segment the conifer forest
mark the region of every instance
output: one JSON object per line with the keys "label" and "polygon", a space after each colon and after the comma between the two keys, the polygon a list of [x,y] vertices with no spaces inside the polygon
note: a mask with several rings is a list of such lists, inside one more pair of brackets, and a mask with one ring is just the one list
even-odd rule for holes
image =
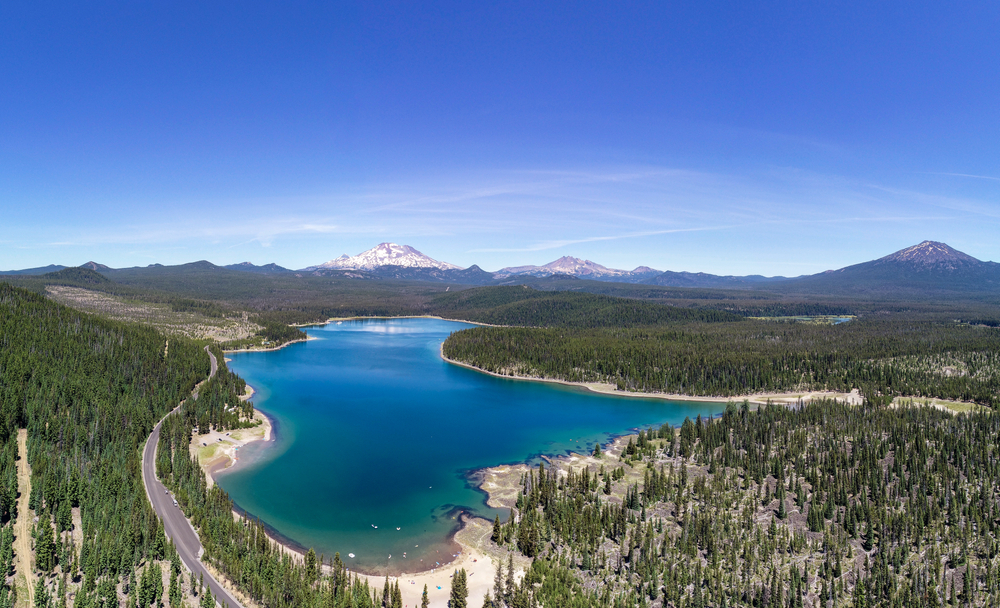
{"label": "conifer forest", "polygon": [[[456,332],[443,345],[444,356],[501,375],[609,383],[622,390],[707,395],[731,400],[723,416],[644,430],[601,447],[580,461],[557,458],[523,473],[509,518],[495,520],[491,542],[497,550],[531,561],[521,573],[511,559],[499,561],[487,597],[470,597],[466,572],[454,572],[449,605],[500,608],[565,607],[755,607],[994,606],[1000,604],[1000,488],[1000,455],[997,451],[1000,335],[996,327],[924,314],[871,315],[837,324],[752,319],[711,307],[683,308],[598,294],[561,294],[517,288],[491,288],[435,297],[435,313],[495,324]],[[108,320],[54,303],[38,293],[0,283],[0,569],[0,607],[214,606],[210,589],[185,569],[146,497],[140,472],[140,452],[155,424],[163,418],[155,464],[157,477],[169,488],[201,538],[205,562],[255,607],[403,608],[398,579],[374,583],[351,572],[340,555],[295,557],[281,549],[260,520],[235,514],[235,504],[221,488],[210,485],[190,448],[194,434],[253,425],[253,404],[242,399],[246,382],[228,369],[218,344],[164,334],[144,324]],[[753,407],[742,396],[770,391],[856,389],[864,396],[861,406],[831,400]],[[931,397],[980,404],[978,409],[957,413],[926,405]],[[279,342],[301,335],[270,319],[270,332]],[[210,380],[206,345],[221,364]],[[208,304],[186,303],[189,308],[214,311]]]}

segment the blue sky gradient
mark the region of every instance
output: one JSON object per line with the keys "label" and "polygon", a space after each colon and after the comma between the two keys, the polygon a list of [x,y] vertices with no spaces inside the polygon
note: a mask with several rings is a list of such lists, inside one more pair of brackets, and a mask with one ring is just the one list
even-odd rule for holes
{"label": "blue sky gradient", "polygon": [[798,275],[865,261],[926,239],[940,240],[981,259],[1000,260],[1000,5],[993,3],[687,3],[505,3],[272,3],[4,3],[0,13],[0,270],[93,260],[117,267],[207,259],[220,264],[246,261],[299,268],[390,241],[409,244],[438,259],[492,270],[573,255],[622,269],[645,265],[667,270]]}

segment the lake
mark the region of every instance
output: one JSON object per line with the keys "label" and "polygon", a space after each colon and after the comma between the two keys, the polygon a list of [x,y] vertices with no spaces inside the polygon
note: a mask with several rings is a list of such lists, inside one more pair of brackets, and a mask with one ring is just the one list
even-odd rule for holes
{"label": "lake", "polygon": [[648,425],[679,424],[688,416],[719,414],[725,405],[717,403],[682,402],[601,395],[576,387],[499,378],[447,363],[440,358],[440,346],[449,333],[472,326],[463,323],[421,318],[348,321],[308,328],[309,340],[272,352],[229,353],[230,367],[256,389],[253,402],[275,422],[275,442],[249,444],[239,451],[239,465],[217,476],[218,481],[240,508],[265,522],[276,534],[300,547],[312,547],[329,558],[337,551],[352,569],[372,573],[414,572],[448,562],[459,548],[452,540],[461,510],[490,519],[508,514],[490,508],[469,474],[478,469],[507,463],[536,462],[539,456],[591,451],[595,443]]}

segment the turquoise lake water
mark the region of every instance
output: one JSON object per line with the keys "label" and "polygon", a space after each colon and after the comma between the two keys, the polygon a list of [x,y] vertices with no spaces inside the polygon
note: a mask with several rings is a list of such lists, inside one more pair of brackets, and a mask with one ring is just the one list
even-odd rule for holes
{"label": "turquoise lake water", "polygon": [[536,462],[539,456],[592,450],[594,444],[641,427],[720,413],[725,405],[606,396],[569,386],[498,378],[444,362],[439,355],[440,344],[451,333],[470,325],[433,319],[355,320],[307,329],[312,340],[271,352],[230,354],[230,367],[257,391],[252,401],[276,422],[275,442],[249,444],[239,451],[239,465],[219,475],[218,481],[240,508],[261,519],[279,535],[301,547],[312,547],[329,558],[338,551],[352,569],[373,573],[415,572],[449,562],[458,550],[452,539],[461,510],[492,520],[498,513],[503,521],[507,513],[489,508],[471,473],[477,469],[507,463]]}

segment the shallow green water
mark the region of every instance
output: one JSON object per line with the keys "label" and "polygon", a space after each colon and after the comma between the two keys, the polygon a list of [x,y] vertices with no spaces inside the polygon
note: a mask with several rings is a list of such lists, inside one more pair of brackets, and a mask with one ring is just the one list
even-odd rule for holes
{"label": "shallow green water", "polygon": [[540,454],[557,455],[569,451],[592,450],[594,443],[642,426],[681,423],[686,416],[719,414],[724,405],[604,396],[573,387],[497,378],[443,362],[438,351],[446,335],[469,325],[432,319],[356,320],[308,329],[313,340],[268,353],[232,353],[230,367],[258,391],[252,401],[276,421],[276,441],[243,447],[238,466],[219,476],[219,482],[241,508],[260,518],[288,540],[329,556],[338,551],[352,568],[369,572],[412,572],[448,562],[458,549],[450,539],[460,510],[492,519],[496,513],[468,477],[473,470],[499,464],[532,461]]}

